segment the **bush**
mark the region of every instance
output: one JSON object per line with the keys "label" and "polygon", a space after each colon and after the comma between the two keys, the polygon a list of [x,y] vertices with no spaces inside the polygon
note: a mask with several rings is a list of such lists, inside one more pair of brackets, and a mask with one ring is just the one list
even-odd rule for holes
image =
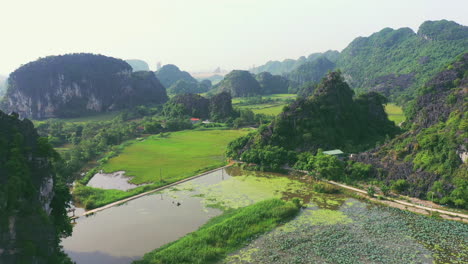
{"label": "bush", "polygon": [[406,180],[402,179],[395,181],[391,186],[391,190],[397,193],[401,193],[405,191],[408,187],[409,186]]}
{"label": "bush", "polygon": [[388,196],[390,192],[390,187],[388,185],[382,184],[380,187],[381,192],[382,190],[383,195]]}
{"label": "bush", "polygon": [[369,186],[367,189],[367,193],[370,197],[374,197],[376,191],[374,186]]}

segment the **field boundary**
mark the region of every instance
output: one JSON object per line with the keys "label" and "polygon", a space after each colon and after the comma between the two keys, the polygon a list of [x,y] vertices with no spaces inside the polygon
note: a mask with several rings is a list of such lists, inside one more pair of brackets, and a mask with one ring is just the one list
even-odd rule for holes
{"label": "field boundary", "polygon": [[123,199],[103,206],[101,207],[86,211],[81,216],[77,216],[71,219],[76,219],[81,217],[84,216],[88,216],[98,212],[127,202],[159,191],[166,189],[185,182],[198,178],[217,171],[222,170],[231,166],[233,164],[229,164],[224,166],[211,170],[205,172],[197,175],[186,178],[170,184],[142,193]]}
{"label": "field boundary", "polygon": [[[461,213],[452,212],[444,210],[433,208],[428,207],[411,203],[395,199],[391,199],[390,202],[398,203],[399,204],[416,208],[421,209],[432,212],[436,212],[442,214],[448,215],[454,217],[459,217],[461,218],[468,219],[468,215]],[[338,183],[334,181],[324,180],[322,181],[350,190],[356,192],[367,195],[367,192],[363,190],[343,184]]]}

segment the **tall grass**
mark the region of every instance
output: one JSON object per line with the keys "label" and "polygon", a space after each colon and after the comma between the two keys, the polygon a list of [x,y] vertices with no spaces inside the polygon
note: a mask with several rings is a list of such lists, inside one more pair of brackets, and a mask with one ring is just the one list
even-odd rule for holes
{"label": "tall grass", "polygon": [[145,255],[142,260],[133,262],[136,264],[182,264],[186,263],[195,264],[204,264],[213,263],[222,259],[232,252],[241,248],[258,235],[271,230],[278,225],[294,217],[299,212],[300,204],[297,199],[293,202],[286,202],[279,199],[270,199],[242,208],[226,212],[222,215],[212,219],[198,230],[174,242],[168,244]]}

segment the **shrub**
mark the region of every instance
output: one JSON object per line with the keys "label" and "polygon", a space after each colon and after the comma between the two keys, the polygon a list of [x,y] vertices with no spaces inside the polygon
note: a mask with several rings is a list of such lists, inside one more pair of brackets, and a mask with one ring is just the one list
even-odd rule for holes
{"label": "shrub", "polygon": [[395,181],[391,186],[391,190],[395,192],[400,193],[404,192],[408,187],[408,184],[406,180],[402,179]]}
{"label": "shrub", "polygon": [[367,193],[370,197],[374,197],[376,191],[374,187],[375,186],[369,186],[367,189]]}

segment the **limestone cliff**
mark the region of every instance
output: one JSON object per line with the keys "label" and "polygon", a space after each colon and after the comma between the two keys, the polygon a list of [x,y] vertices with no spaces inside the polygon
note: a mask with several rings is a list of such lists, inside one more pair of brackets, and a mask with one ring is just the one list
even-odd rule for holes
{"label": "limestone cliff", "polygon": [[30,120],[19,120],[16,114],[7,115],[0,111],[0,263],[67,263],[67,259],[60,249],[59,244],[59,238],[70,234],[71,228],[69,220],[66,214],[66,203],[70,200],[70,195],[61,178],[57,176],[53,168],[52,161],[57,155],[47,141],[39,137]]}
{"label": "limestone cliff", "polygon": [[[145,103],[164,103],[167,99],[166,91],[153,74],[132,73],[132,67],[122,60],[100,55],[88,54],[68,54],[59,56],[51,56],[34,61],[22,66],[10,74],[8,91],[0,106],[6,112],[14,111],[23,117],[38,119],[57,117],[72,117],[101,112],[116,110]],[[143,87],[139,86],[140,82],[134,79],[148,78]]]}

